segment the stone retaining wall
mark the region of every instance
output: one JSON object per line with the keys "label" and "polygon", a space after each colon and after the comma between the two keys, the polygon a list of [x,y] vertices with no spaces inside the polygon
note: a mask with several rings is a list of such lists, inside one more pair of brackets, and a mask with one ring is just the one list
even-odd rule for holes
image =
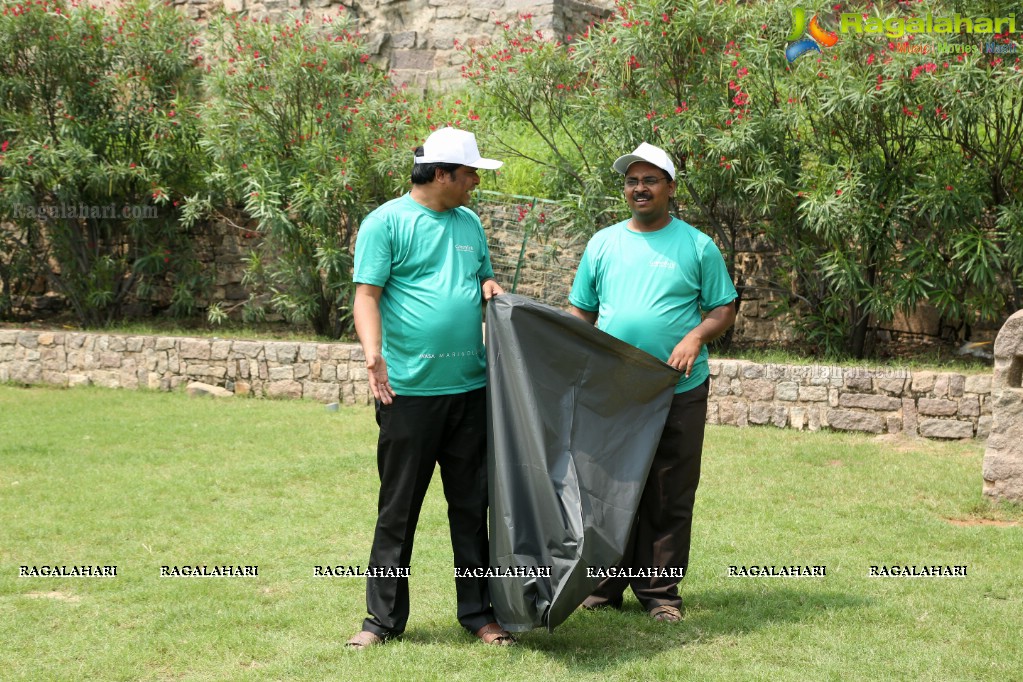
{"label": "stone retaining wall", "polygon": [[369,396],[363,352],[358,344],[253,341],[172,337],[123,336],[89,333],[14,331],[0,331],[0,380],[26,384],[52,384],[60,386],[95,385],[112,388],[171,390],[195,381],[224,387],[236,394],[275,398],[307,398],[327,403],[368,404]]}
{"label": "stone retaining wall", "polygon": [[[225,387],[236,394],[275,398],[305,398],[327,403],[368,404],[370,400],[363,354],[358,344],[261,341],[173,337],[120,336],[94,333],[9,330],[0,332],[0,382],[70,386],[92,384],[112,388],[172,390],[194,381]],[[758,425],[814,430],[825,428],[872,433],[899,433],[930,438],[987,438],[991,425],[991,376],[884,368],[875,369],[765,364],[732,360],[710,360],[712,380],[707,423],[739,426]]]}
{"label": "stone retaining wall", "polygon": [[186,16],[201,23],[207,19],[211,12],[222,7],[229,13],[240,13],[256,21],[286,22],[294,14],[308,14],[316,23],[343,10],[353,19],[355,29],[363,37],[365,49],[377,65],[390,72],[395,82],[422,88],[433,85],[458,86],[461,82],[461,69],[466,56],[457,45],[487,44],[503,30],[503,25],[525,15],[531,15],[533,28],[542,32],[545,38],[563,40],[569,35],[580,34],[593,22],[610,14],[612,3],[608,0],[482,0],[472,3],[451,0],[171,0]]}
{"label": "stone retaining wall", "polygon": [[760,364],[746,361],[710,360],[712,381],[707,423],[743,426],[751,424],[814,430],[822,428],[873,433],[902,433],[930,438],[987,438],[991,427],[991,376],[942,373],[894,368],[845,368],[837,366]]}

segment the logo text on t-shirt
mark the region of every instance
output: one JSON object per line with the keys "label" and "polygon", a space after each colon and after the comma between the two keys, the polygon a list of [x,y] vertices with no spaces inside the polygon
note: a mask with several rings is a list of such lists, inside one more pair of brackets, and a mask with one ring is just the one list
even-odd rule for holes
{"label": "logo text on t-shirt", "polygon": [[666,259],[655,259],[650,261],[649,266],[654,268],[675,269],[677,265],[673,261]]}
{"label": "logo text on t-shirt", "polygon": [[435,353],[421,353],[419,356],[420,359],[433,359],[456,358],[468,357],[471,356],[480,357],[483,353],[473,350],[465,350],[463,351],[458,351]]}

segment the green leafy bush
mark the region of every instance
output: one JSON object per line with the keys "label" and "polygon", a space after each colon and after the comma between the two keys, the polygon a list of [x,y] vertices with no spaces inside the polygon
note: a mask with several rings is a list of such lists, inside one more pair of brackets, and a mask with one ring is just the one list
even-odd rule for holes
{"label": "green leafy bush", "polygon": [[[247,281],[254,290],[248,313],[257,316],[265,310],[257,302],[268,295],[270,307],[288,319],[311,324],[317,334],[337,338],[351,329],[351,272],[354,238],[361,219],[376,205],[400,193],[406,185],[415,141],[407,135],[415,110],[403,90],[392,88],[386,74],[370,64],[359,36],[349,31],[345,14],[318,27],[305,16],[276,25],[223,16],[210,21],[204,53],[208,93],[203,113],[206,124],[202,143],[212,160],[204,177],[208,188],[190,201],[189,220],[219,214],[234,206],[256,221],[262,240],[249,259]],[[213,309],[212,317],[221,317],[225,311]]]}
{"label": "green leafy bush", "polygon": [[195,170],[203,165],[197,145],[197,118],[192,109],[199,77],[190,52],[194,26],[172,7],[138,1],[104,10],[51,0],[6,4],[0,19],[0,127],[3,149],[0,159],[0,222],[10,223],[0,243],[0,262],[13,272],[12,251],[30,252],[35,265],[47,273],[50,286],[63,295],[84,325],[103,325],[121,316],[123,302],[133,293],[144,298],[158,285],[173,284],[173,310],[190,313],[202,288],[200,271],[191,253],[190,236],[179,223],[179,201],[192,187]]}
{"label": "green leafy bush", "polygon": [[[834,356],[869,354],[879,325],[925,301],[935,305],[960,339],[977,320],[992,320],[1023,305],[1023,231],[1019,196],[1023,190],[1023,78],[1018,57],[977,51],[981,36],[946,36],[950,44],[973,44],[972,53],[939,59],[934,51],[940,36],[894,38],[846,33],[835,44],[788,63],[783,50],[793,25],[793,4],[700,0],[681,4],[667,0],[619,2],[613,15],[564,45],[544,40],[525,22],[510,25],[492,46],[469,48],[465,74],[474,97],[480,97],[491,114],[532,130],[548,147],[542,153],[511,140],[507,152],[545,168],[549,196],[580,207],[579,228],[592,230],[607,224],[621,207],[619,181],[609,169],[612,159],[645,140],[667,149],[675,158],[683,216],[716,237],[733,273],[737,246],[764,239],[778,253],[779,267],[771,277],[736,282],[740,293],[758,288],[781,294],[778,304],[811,351]],[[838,28],[842,12],[873,14],[883,19],[909,16],[918,7],[854,3],[820,10],[822,26]],[[1008,17],[1017,3],[988,2],[974,13]],[[925,10],[937,16],[956,12],[952,2],[933,2]],[[1012,44],[1013,34],[986,39]],[[906,47],[928,41],[929,52]]]}

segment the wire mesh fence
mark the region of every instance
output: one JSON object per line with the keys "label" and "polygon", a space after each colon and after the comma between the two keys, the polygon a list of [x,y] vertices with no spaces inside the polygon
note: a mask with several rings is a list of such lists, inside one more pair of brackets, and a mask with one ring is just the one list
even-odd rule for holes
{"label": "wire mesh fence", "polygon": [[566,307],[573,278],[586,243],[586,238],[569,230],[570,219],[566,208],[554,202],[535,198],[477,190],[477,202],[474,209],[480,217],[487,233],[495,275],[506,291],[523,295],[556,307]]}

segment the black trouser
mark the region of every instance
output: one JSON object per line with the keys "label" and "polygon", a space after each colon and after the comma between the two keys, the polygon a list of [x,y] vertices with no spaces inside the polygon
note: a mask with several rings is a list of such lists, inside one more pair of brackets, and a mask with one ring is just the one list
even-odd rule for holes
{"label": "black trouser", "polygon": [[[479,568],[488,566],[486,443],[487,421],[485,388],[465,393],[439,396],[396,396],[391,406],[377,403],[377,421],[380,427],[377,456],[380,481],[378,516],[369,564],[375,567],[409,567],[416,527],[435,463],[439,463],[448,513],[455,568]],[[409,578],[371,578],[367,579],[367,609],[370,615],[362,627],[386,639],[400,635],[405,629],[409,614]],[[493,621],[487,578],[456,578],[457,618],[468,631],[473,632]]]}
{"label": "black trouser", "polygon": [[[688,568],[693,512],[699,481],[706,416],[709,381],[701,386],[674,396],[666,422],[642,496],[634,525],[622,559],[618,566],[637,569],[652,568]],[[681,608],[682,601],[678,594],[679,577],[631,578],[614,577],[603,580],[585,603],[589,607],[620,606],[625,588],[630,586],[645,610],[650,610],[662,604]]]}

